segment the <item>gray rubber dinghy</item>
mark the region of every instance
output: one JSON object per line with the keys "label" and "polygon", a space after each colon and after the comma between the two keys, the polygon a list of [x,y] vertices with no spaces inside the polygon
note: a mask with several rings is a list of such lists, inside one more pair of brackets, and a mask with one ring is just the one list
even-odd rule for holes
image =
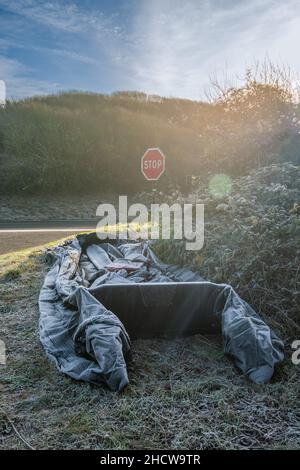
{"label": "gray rubber dinghy", "polygon": [[45,279],[39,298],[40,317],[39,326],[41,341],[48,357],[55,362],[60,371],[75,379],[108,386],[112,391],[120,391],[128,384],[127,363],[131,357],[131,340],[142,338],[161,337],[174,337],[201,334],[219,333],[223,336],[224,353],[232,358],[237,367],[255,383],[267,383],[272,377],[275,365],[284,359],[284,344],[251,307],[228,284],[217,284],[206,281],[188,269],[165,264],[158,260],[147,241],[139,242],[118,241],[102,242],[93,234],[79,235],[71,241],[47,251],[53,263]]}

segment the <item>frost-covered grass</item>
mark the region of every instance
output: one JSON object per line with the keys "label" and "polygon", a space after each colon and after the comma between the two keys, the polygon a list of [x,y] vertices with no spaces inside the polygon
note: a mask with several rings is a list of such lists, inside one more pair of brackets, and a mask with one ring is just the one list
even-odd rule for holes
{"label": "frost-covered grass", "polygon": [[229,283],[274,327],[278,334],[286,335],[290,338],[300,337],[300,320],[299,315],[300,293],[300,251],[299,247],[300,233],[300,167],[288,163],[272,165],[251,172],[248,176],[237,178],[233,181],[231,193],[217,199],[210,194],[208,185],[203,184],[198,191],[186,197],[177,195],[179,201],[203,202],[205,206],[205,244],[200,252],[186,251],[182,241],[160,242],[156,252],[167,262],[185,264],[198,271],[201,276],[212,281]]}
{"label": "frost-covered grass", "polygon": [[0,256],[0,293],[1,337],[7,345],[7,367],[0,366],[1,386],[0,419],[0,448],[21,449],[29,446],[39,449],[89,448],[94,449],[144,449],[263,448],[299,448],[299,368],[292,365],[289,356],[279,368],[270,384],[262,386],[252,384],[234,368],[230,360],[223,356],[220,338],[196,336],[189,338],[172,340],[141,340],[134,343],[134,359],[129,368],[130,384],[123,394],[113,393],[105,389],[77,382],[61,374],[48,361],[39,342],[37,329],[38,317],[37,297],[46,269],[42,247]]}

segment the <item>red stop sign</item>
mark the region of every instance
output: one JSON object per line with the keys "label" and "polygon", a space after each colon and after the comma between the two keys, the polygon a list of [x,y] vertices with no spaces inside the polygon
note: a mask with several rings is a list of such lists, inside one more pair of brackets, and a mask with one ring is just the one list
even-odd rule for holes
{"label": "red stop sign", "polygon": [[147,180],[158,180],[163,173],[165,169],[165,156],[159,148],[149,148],[142,157],[141,162],[141,170],[143,174]]}

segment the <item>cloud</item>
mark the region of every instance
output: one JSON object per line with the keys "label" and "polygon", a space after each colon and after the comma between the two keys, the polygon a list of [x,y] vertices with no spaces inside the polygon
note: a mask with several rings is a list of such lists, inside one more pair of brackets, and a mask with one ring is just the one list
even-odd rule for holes
{"label": "cloud", "polygon": [[42,2],[35,0],[0,0],[0,6],[11,12],[52,29],[56,29],[66,33],[86,33],[90,35],[93,33],[99,33],[120,34],[120,29],[114,27],[110,18],[106,16],[98,9],[89,10],[89,9],[80,7],[80,4],[63,1]]}
{"label": "cloud", "polygon": [[[233,1],[224,2],[215,0],[205,1],[153,0],[150,2],[144,1],[134,20],[132,32],[132,49],[127,57],[123,57],[123,64],[131,68],[132,86],[153,93],[182,96],[192,98],[200,98],[203,94],[203,90],[208,83],[207,79],[210,74],[223,70],[227,66],[234,73],[242,73],[247,63],[263,57],[268,53],[271,59],[282,59],[278,53],[279,49],[285,59],[289,49],[291,58],[297,54],[296,37],[300,27],[300,1],[279,2],[272,0],[255,0],[251,2]],[[284,47],[279,46],[283,39]]]}
{"label": "cloud", "polygon": [[18,61],[0,55],[0,62],[1,80],[5,81],[7,98],[18,99],[35,95],[40,95],[57,92],[61,88],[59,84],[47,81],[38,80],[30,77],[31,70]]}
{"label": "cloud", "polygon": [[67,59],[69,60],[76,61],[87,64],[96,65],[98,64],[98,61],[94,58],[84,54],[81,54],[75,51],[69,49],[44,47],[36,46],[29,44],[28,45],[20,43],[15,40],[8,40],[0,39],[0,51],[5,52],[9,51],[9,49],[13,48],[18,49],[39,52],[43,54],[49,54]]}
{"label": "cloud", "polygon": [[[62,67],[71,70],[76,63],[97,67],[99,63],[98,58],[94,58],[85,51],[83,35],[85,34],[96,42],[96,34],[105,33],[105,19],[99,14],[86,13],[76,5],[63,2],[42,2],[35,0],[26,0],[14,1],[0,0],[0,6],[5,14],[0,15],[0,78],[5,80],[7,84],[7,95],[14,98],[20,98],[38,94],[52,93],[64,88],[63,84],[59,84],[55,81],[41,79],[45,73],[45,69],[40,67],[39,60],[48,61],[49,67],[47,71],[51,77],[59,72]],[[32,67],[25,66],[29,58]],[[39,30],[35,25],[39,24]],[[37,53],[33,58],[33,53]]]}
{"label": "cloud", "polygon": [[[98,61],[94,58],[87,55],[81,54],[75,51],[64,49],[52,48],[46,47],[30,46],[30,50],[33,51],[40,52],[44,54],[49,54],[73,61],[81,62],[81,63],[93,65],[97,65]],[[15,47],[19,47],[25,49],[26,49],[26,46],[22,45],[21,46],[15,45]],[[1,44],[0,42],[0,46],[1,48]]]}
{"label": "cloud", "polygon": [[0,51],[6,51],[11,45],[10,41],[9,41],[5,39],[0,38]]}
{"label": "cloud", "polygon": [[[103,91],[104,86],[116,89],[134,89],[167,96],[178,96],[195,99],[203,98],[205,89],[209,83],[209,75],[227,70],[229,75],[242,75],[246,66],[258,59],[264,59],[267,54],[274,62],[288,62],[294,68],[300,67],[300,57],[297,52],[300,26],[300,0],[288,0],[284,3],[277,0],[254,0],[247,2],[240,0],[127,0],[126,8],[110,9],[110,13],[101,12],[101,2],[84,2],[51,0],[44,2],[37,0],[0,0],[0,6],[7,15],[0,19],[0,29],[3,37],[0,41],[0,54],[6,57],[6,68],[11,67],[10,80],[20,88],[23,83],[26,96],[31,90],[56,90],[55,76],[72,75],[72,71],[76,69],[76,85],[88,90],[87,83],[98,88],[94,91]],[[34,58],[37,62],[33,69],[29,70],[18,61],[9,62],[11,48],[17,50],[24,49],[23,60],[32,52],[37,52]],[[52,66],[48,76],[54,76],[53,82],[39,80],[43,71],[38,61],[40,56],[45,61],[46,56]],[[89,65],[79,72],[78,63]]]}
{"label": "cloud", "polygon": [[[83,90],[87,88],[84,81],[78,73],[77,62],[89,66],[89,77],[98,77],[101,72],[101,66],[103,62],[112,63],[110,46],[116,41],[120,41],[123,34],[123,28],[115,22],[118,16],[115,12],[106,16],[97,8],[85,8],[80,4],[68,1],[60,1],[42,2],[38,0],[0,0],[0,8],[4,14],[0,15],[0,53],[6,56],[6,70],[9,58],[17,56],[18,60],[14,63],[18,76],[10,74],[11,91],[13,84],[18,85],[17,96],[22,96],[21,86],[24,85],[24,96],[28,96],[30,90],[44,93],[50,83],[49,93],[56,88],[56,84],[51,82],[38,79],[31,81],[27,75],[21,80],[22,74],[26,74],[26,67],[22,67],[20,61],[34,63],[34,70],[31,68],[31,76],[42,77],[46,72],[45,67],[41,68],[39,64],[40,59],[44,64],[47,57],[48,64],[46,68],[50,75],[59,75],[64,82],[63,74],[68,75],[64,89],[75,88],[70,77],[74,68],[74,82],[78,85],[81,81]],[[0,78],[5,74],[0,65]],[[82,70],[87,77],[87,68]],[[20,60],[20,51],[23,56]]]}

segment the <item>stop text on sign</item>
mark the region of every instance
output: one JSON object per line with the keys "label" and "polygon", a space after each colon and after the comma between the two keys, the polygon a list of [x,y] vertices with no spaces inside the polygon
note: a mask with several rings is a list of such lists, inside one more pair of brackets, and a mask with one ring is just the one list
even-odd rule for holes
{"label": "stop text on sign", "polygon": [[162,151],[158,148],[149,148],[142,157],[141,162],[141,169],[142,173],[147,180],[153,181],[158,180],[165,170],[165,157]]}

